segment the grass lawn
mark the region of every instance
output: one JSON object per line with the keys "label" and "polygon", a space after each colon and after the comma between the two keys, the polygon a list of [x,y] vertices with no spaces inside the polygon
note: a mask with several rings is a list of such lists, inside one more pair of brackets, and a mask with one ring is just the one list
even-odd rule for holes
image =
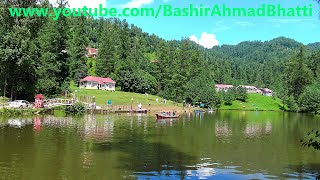
{"label": "grass lawn", "polygon": [[242,102],[237,100],[232,102],[234,103],[230,106],[229,106],[223,104],[220,109],[235,109],[254,110],[271,110],[275,111],[277,110],[281,110],[282,104],[281,100],[277,98],[278,99],[274,99],[271,97],[265,96],[258,94],[248,94],[248,98],[246,102]]}
{"label": "grass lawn", "polygon": [[[114,92],[101,90],[93,90],[81,89],[79,93],[78,91],[76,94],[81,100],[81,95],[82,97],[89,96],[94,96],[96,102],[98,106],[106,106],[108,100],[112,100],[112,105],[117,106],[131,106],[131,98],[133,98],[132,106],[135,110],[140,102],[142,104],[142,108],[144,108],[157,111],[170,110],[174,110],[179,111],[183,109],[182,104],[180,103],[175,103],[172,101],[168,100],[166,104],[162,103],[161,102],[161,97],[152,95],[147,96],[143,94],[127,92],[117,91]],[[158,98],[158,102],[156,102],[157,97]],[[149,108],[149,104],[150,102],[150,106]]]}

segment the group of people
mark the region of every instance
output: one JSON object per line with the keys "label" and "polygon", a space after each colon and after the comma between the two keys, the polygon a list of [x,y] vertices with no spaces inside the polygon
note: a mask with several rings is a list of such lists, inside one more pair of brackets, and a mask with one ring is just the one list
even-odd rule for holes
{"label": "group of people", "polygon": [[[168,100],[162,98],[161,100],[160,102],[161,104],[164,103],[165,105],[167,101]],[[159,100],[158,99],[157,97],[156,100],[157,104]],[[163,99],[163,103],[162,100],[162,99]]]}
{"label": "group of people", "polygon": [[175,112],[174,111],[172,112],[162,112],[163,115],[170,116],[175,116]]}

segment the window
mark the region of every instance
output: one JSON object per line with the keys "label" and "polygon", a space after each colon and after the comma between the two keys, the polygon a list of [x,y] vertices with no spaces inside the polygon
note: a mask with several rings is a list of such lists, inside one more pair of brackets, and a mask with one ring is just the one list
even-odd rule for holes
{"label": "window", "polygon": [[92,87],[93,87],[97,86],[97,83],[96,82],[92,82],[91,88]]}

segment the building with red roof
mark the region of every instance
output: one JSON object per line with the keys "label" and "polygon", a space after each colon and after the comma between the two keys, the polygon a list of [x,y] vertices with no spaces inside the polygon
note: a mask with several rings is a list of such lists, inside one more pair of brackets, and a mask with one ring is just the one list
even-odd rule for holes
{"label": "building with red roof", "polygon": [[80,80],[80,88],[89,89],[97,89],[106,90],[115,91],[115,84],[117,83],[110,78],[96,77],[92,76],[88,76]]}
{"label": "building with red roof", "polygon": [[87,57],[94,58],[98,57],[97,56],[98,49],[92,48],[87,48]]}
{"label": "building with red roof", "polygon": [[217,92],[220,91],[225,91],[225,92],[229,90],[229,89],[233,87],[233,85],[219,84],[215,84],[215,88]]}
{"label": "building with red roof", "polygon": [[258,88],[254,86],[245,85],[241,85],[238,87],[241,87],[245,89],[246,89],[247,93],[260,93],[261,95],[261,92]]}
{"label": "building with red roof", "polygon": [[273,92],[272,90],[267,88],[262,88],[264,89],[261,89],[263,95],[268,96],[272,96]]}

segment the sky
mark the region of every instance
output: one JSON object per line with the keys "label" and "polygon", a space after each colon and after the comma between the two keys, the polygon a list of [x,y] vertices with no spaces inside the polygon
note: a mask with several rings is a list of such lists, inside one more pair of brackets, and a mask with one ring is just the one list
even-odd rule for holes
{"label": "sky", "polygon": [[170,4],[171,6],[179,8],[188,7],[192,4],[196,7],[212,7],[216,4],[220,6],[224,4],[229,7],[249,8],[256,7],[261,7],[262,4],[279,4],[283,7],[307,6],[312,5],[313,15],[308,17],[299,16],[289,17],[216,17],[192,17],[188,16],[184,17],[168,17],[160,16],[156,19],[152,17],[132,17],[126,18],[127,22],[137,25],[144,31],[158,36],[167,40],[179,40],[182,38],[188,38],[207,48],[219,45],[230,44],[234,45],[244,41],[251,41],[255,40],[266,41],[277,37],[282,36],[294,39],[305,44],[311,43],[319,41],[317,38],[320,31],[320,13],[319,4],[312,0],[69,0],[70,7],[81,7],[85,5],[89,7],[98,7],[99,4],[103,4],[107,8],[115,7],[120,9],[124,7],[149,8],[156,8],[162,4]]}

